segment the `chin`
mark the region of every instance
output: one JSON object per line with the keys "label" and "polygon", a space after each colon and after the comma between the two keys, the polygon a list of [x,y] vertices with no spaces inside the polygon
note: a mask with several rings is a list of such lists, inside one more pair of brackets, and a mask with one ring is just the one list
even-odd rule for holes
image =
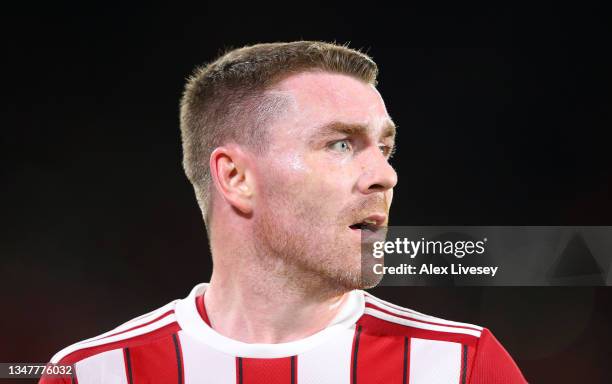
{"label": "chin", "polygon": [[325,275],[329,284],[342,291],[349,291],[357,289],[367,289],[372,288],[378,285],[382,279],[382,275],[372,273],[363,275],[360,268],[352,271],[346,271],[334,273],[330,271],[326,271]]}

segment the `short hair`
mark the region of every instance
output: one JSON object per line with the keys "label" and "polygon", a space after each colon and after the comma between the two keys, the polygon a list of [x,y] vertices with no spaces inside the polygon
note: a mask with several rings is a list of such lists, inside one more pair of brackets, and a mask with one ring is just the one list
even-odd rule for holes
{"label": "short hair", "polygon": [[210,155],[214,149],[227,143],[232,142],[247,146],[256,153],[265,153],[267,146],[267,128],[274,117],[286,107],[287,102],[282,97],[265,92],[290,75],[308,71],[322,71],[348,75],[375,86],[378,72],[377,65],[368,55],[358,50],[351,49],[346,45],[314,41],[297,41],[293,42],[257,44],[227,51],[211,63],[197,67],[187,80],[180,104],[180,124],[183,153],[183,166],[187,177],[192,184],[208,230],[209,214],[211,198],[211,175],[209,167]]}

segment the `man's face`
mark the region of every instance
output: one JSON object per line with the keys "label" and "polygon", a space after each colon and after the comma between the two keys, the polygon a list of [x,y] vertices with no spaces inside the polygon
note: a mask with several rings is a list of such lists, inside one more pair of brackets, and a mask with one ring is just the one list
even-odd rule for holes
{"label": "man's face", "polygon": [[379,93],[374,87],[349,76],[322,72],[306,72],[289,77],[276,86],[273,92],[279,92],[292,100],[287,112],[269,127],[269,149],[257,162],[255,172],[256,192],[254,213],[256,242],[261,254],[274,258],[296,268],[291,268],[306,285],[309,275],[346,289],[366,288],[379,282],[361,278],[360,236],[368,232],[355,225],[369,220],[379,226],[386,226],[397,175],[387,160],[394,145],[395,129]]}

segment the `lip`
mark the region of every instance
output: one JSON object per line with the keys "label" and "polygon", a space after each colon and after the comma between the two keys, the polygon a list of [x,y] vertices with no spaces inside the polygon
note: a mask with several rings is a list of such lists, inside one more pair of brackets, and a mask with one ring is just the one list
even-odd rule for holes
{"label": "lip", "polygon": [[360,232],[361,232],[361,229],[357,228],[350,228],[350,225],[352,225],[366,221],[372,221],[376,227],[381,227],[385,224],[387,219],[387,215],[383,213],[373,213],[363,218],[356,222],[349,225],[349,229],[353,231]]}
{"label": "lip", "polygon": [[386,237],[387,231],[387,215],[382,213],[375,213],[367,216],[358,222],[362,222],[366,220],[376,223],[368,225],[369,229],[353,228],[349,226],[347,228],[360,241],[362,245],[372,243],[378,241],[384,241]]}
{"label": "lip", "polygon": [[365,218],[360,221],[362,222],[367,220],[370,221],[374,221],[377,227],[378,226],[379,227],[384,225],[387,219],[387,215],[383,213],[374,213],[376,214],[372,214]]}

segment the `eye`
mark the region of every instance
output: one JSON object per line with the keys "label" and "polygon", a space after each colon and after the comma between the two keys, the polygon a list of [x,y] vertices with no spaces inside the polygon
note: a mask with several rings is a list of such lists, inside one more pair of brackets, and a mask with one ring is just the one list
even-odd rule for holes
{"label": "eye", "polygon": [[386,145],[380,145],[379,148],[385,157],[390,158],[393,156],[395,149],[395,147],[391,147]]}
{"label": "eye", "polygon": [[342,140],[336,141],[330,144],[329,148],[335,151],[341,152],[345,152],[350,151],[351,147],[349,141],[350,140],[344,139]]}

